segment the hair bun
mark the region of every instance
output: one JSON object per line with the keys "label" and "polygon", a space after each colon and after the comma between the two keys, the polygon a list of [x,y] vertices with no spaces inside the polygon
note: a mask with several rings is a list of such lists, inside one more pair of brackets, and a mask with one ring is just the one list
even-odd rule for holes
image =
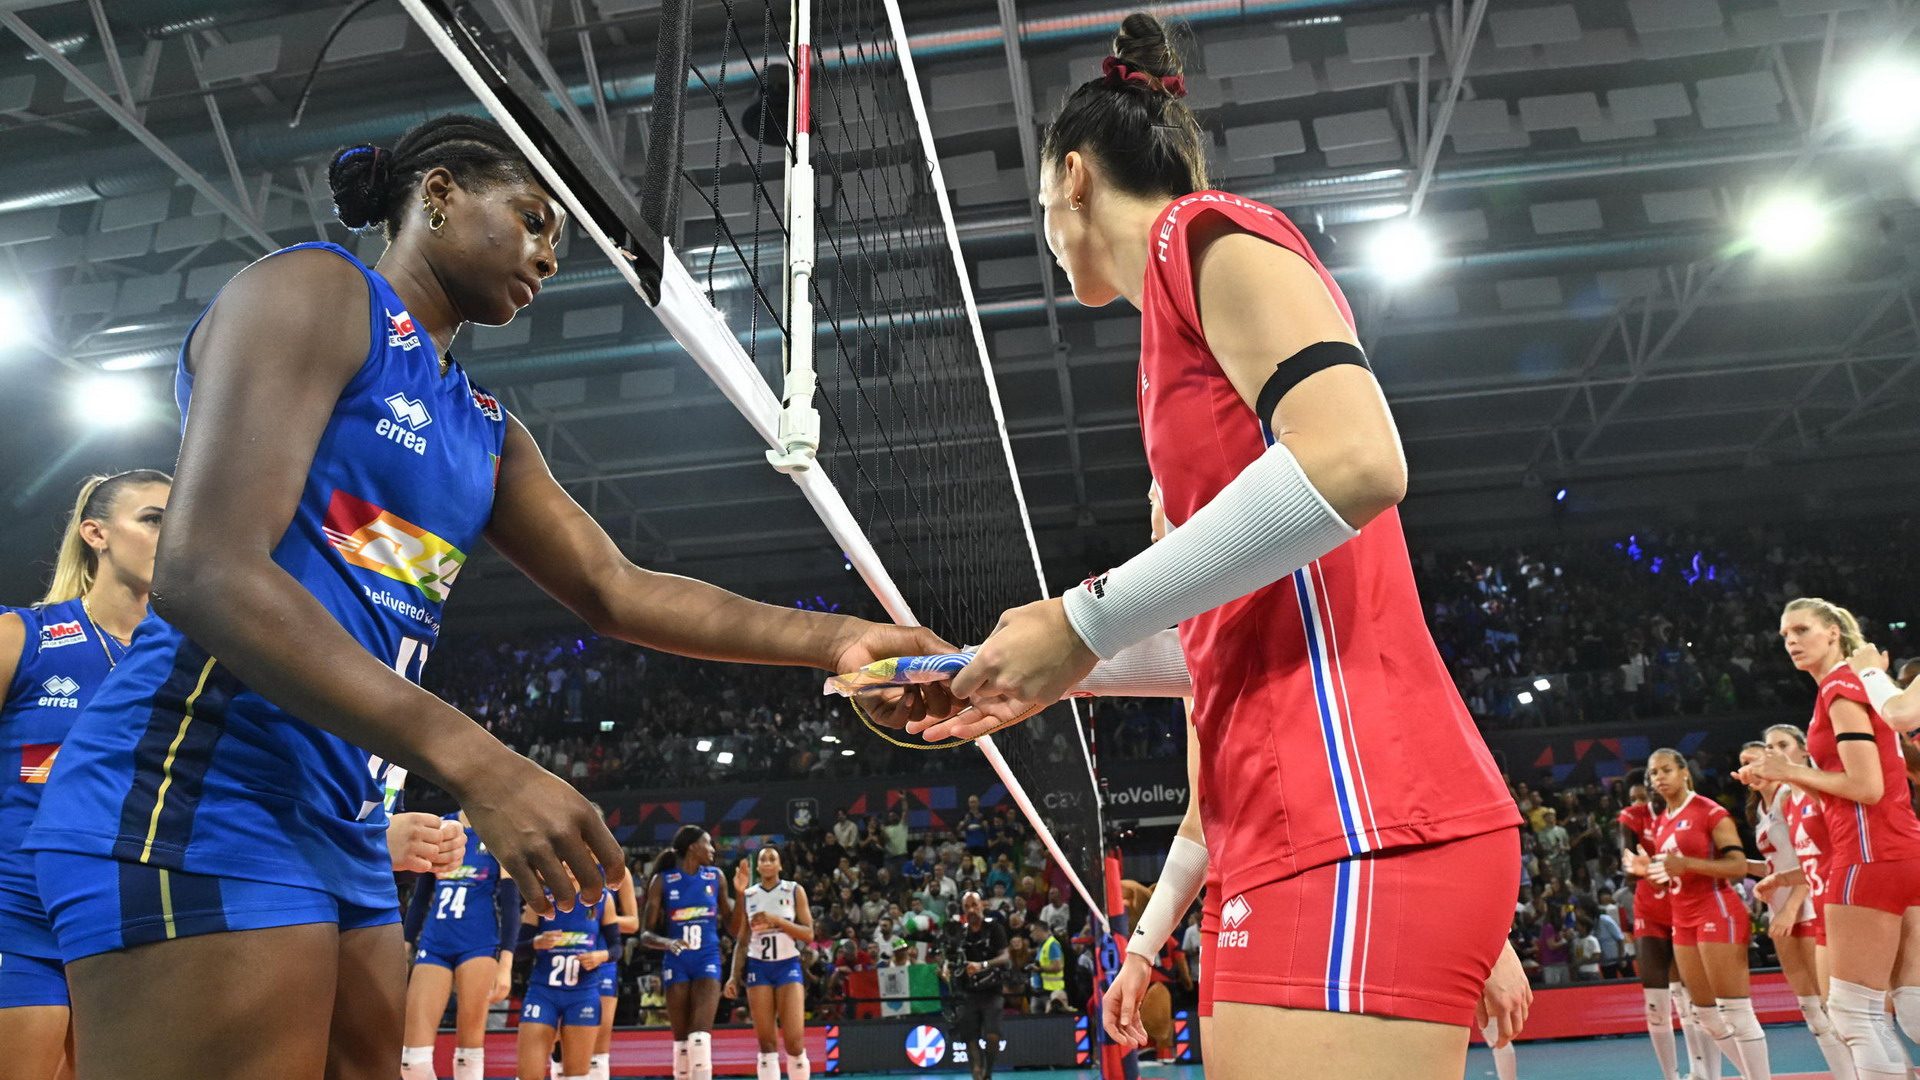
{"label": "hair bun", "polygon": [[1130,67],[1160,78],[1180,75],[1183,70],[1182,58],[1174,47],[1166,26],[1157,16],[1144,12],[1133,12],[1124,19],[1113,41],[1112,54]]}
{"label": "hair bun", "polygon": [[370,144],[360,144],[337,151],[329,166],[328,179],[337,218],[350,229],[358,230],[384,221],[389,192],[391,153],[382,147]]}

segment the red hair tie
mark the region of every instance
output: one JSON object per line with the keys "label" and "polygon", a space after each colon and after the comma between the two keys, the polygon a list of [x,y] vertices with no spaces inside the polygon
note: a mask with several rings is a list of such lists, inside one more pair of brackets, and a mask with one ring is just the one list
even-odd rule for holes
{"label": "red hair tie", "polygon": [[1185,98],[1186,90],[1183,77],[1177,74],[1162,77],[1131,67],[1118,57],[1109,55],[1102,62],[1102,72],[1107,85],[1119,89],[1125,89],[1130,82],[1158,93],[1164,93],[1175,98]]}

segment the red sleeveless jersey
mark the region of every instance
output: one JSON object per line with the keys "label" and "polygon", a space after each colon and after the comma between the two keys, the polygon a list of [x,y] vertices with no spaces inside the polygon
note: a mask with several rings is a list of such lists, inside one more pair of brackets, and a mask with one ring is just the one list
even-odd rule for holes
{"label": "red sleeveless jersey", "polygon": [[[1314,867],[1371,852],[1470,837],[1519,825],[1519,814],[1426,629],[1397,512],[1389,509],[1329,555],[1280,581],[1183,623],[1179,630],[1197,696],[1193,717],[1203,747],[1198,790],[1208,846],[1228,898]],[[1138,400],[1146,452],[1171,524],[1182,524],[1265,451],[1269,441],[1266,423],[1242,400],[1207,347],[1199,321],[1187,237],[1194,220],[1217,212],[1239,228],[1293,252],[1311,264],[1351,325],[1351,309],[1297,228],[1274,208],[1216,190],[1178,197],[1155,220],[1144,287]]]}
{"label": "red sleeveless jersey", "polygon": [[1829,712],[1832,702],[1840,698],[1858,703],[1870,716],[1883,782],[1883,797],[1871,806],[1824,793],[1819,797],[1830,840],[1825,869],[1831,879],[1843,867],[1859,864],[1920,858],[1920,821],[1912,808],[1910,788],[1898,737],[1872,707],[1858,674],[1842,663],[1820,681],[1812,722],[1807,733],[1807,748],[1815,767],[1830,772],[1844,772]]}
{"label": "red sleeveless jersey", "polygon": [[[1619,825],[1633,835],[1635,844],[1640,851],[1650,856],[1657,853],[1659,842],[1658,834],[1663,814],[1650,803],[1634,803],[1622,809],[1618,816]],[[1641,876],[1636,882],[1636,905],[1652,903],[1661,905],[1660,910],[1665,910],[1669,889]]]}
{"label": "red sleeveless jersey", "polygon": [[1824,896],[1826,886],[1828,853],[1831,843],[1826,826],[1821,804],[1818,798],[1790,788],[1787,812],[1796,855],[1800,858],[1802,870],[1808,880],[1811,895],[1816,898]]}
{"label": "red sleeveless jersey", "polygon": [[[1680,807],[1670,809],[1658,819],[1655,848],[1648,853],[1675,853],[1695,859],[1712,860],[1718,855],[1711,835],[1718,823],[1731,817],[1725,809],[1711,800],[1691,793]],[[1672,904],[1674,925],[1693,926],[1740,909],[1742,904],[1728,880],[1700,874],[1687,874],[1676,878],[1668,885],[1666,894]]]}

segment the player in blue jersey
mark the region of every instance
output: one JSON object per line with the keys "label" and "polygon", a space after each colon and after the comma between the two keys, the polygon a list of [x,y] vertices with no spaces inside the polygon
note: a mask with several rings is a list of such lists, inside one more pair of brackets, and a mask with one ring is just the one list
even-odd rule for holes
{"label": "player in blue jersey", "polygon": [[810,1063],[806,1053],[803,959],[813,937],[809,900],[804,886],[781,878],[782,861],[779,849],[769,844],[758,852],[755,862],[758,880],[750,886],[744,883],[745,861],[741,862],[736,879],[747,920],[747,933],[736,935],[731,972],[724,996],[737,1000],[743,984],[758,1043],[756,1080],[780,1080],[778,1050],[782,1041],[788,1057],[788,1080],[810,1080]]}
{"label": "player in blue jersey", "polygon": [[453,1080],[480,1080],[484,1075],[484,1041],[489,1005],[506,999],[510,991],[512,957],[521,924],[521,899],[516,885],[504,876],[498,862],[473,832],[464,814],[448,815],[466,833],[466,856],[458,867],[415,883],[403,927],[404,937],[414,945],[413,966],[407,987],[405,1044],[401,1057],[401,1080],[435,1080],[433,1058],[435,1038],[451,992],[457,999]]}
{"label": "player in blue jersey", "polygon": [[697,825],[683,825],[653,864],[642,919],[642,945],[666,951],[662,961],[662,980],[673,1041],[675,1080],[711,1080],[711,1033],[719,1000],[723,976],[719,934],[723,924],[736,937],[741,931],[741,919],[732,900],[725,877],[714,864],[715,850],[710,834]]}
{"label": "player in blue jersey", "polygon": [[527,909],[522,919],[521,940],[533,957],[518,1027],[518,1080],[547,1080],[549,1061],[558,1037],[561,1063],[557,1080],[587,1080],[602,1006],[597,970],[612,963],[621,948],[617,917],[610,894],[595,904],[581,903],[542,917]]}
{"label": "player in blue jersey", "polygon": [[32,856],[18,847],[33,819],[52,764],[76,717],[127,649],[127,641],[146,614],[156,546],[172,480],[154,469],[91,477],[82,484],[64,531],[50,587],[38,605],[0,612],[0,800],[0,1048],[0,1075],[13,1080],[45,1080],[57,1074],[67,1049],[68,997],[59,952],[34,879]]}
{"label": "player in blue jersey", "polygon": [[[623,870],[619,846],[583,797],[418,685],[451,585],[481,539],[603,635],[694,657],[848,670],[884,657],[949,650],[931,632],[752,602],[701,582],[637,568],[552,477],[532,436],[450,356],[462,325],[507,323],[553,273],[566,214],[497,124],[443,116],[412,129],[391,149],[361,144],[336,153],[328,172],[337,210],[348,227],[380,226],[390,242],[374,268],[334,244],[303,244],[256,261],[228,283],[184,341],[174,382],[185,425],[173,497],[155,561],[152,617],[67,739],[27,843],[67,969],[80,1071],[94,1080],[215,1080],[258,1076],[390,1080],[403,1043],[404,943],[381,834],[387,824],[382,777],[390,762],[418,773],[452,794],[537,914],[597,900]],[[943,692],[894,696],[892,716],[952,712]]]}

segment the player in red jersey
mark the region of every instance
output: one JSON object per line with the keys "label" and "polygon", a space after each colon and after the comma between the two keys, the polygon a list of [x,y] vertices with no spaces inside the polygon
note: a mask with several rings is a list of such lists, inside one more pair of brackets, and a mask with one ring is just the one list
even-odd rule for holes
{"label": "player in red jersey", "polygon": [[[1803,866],[1795,825],[1794,789],[1784,783],[1762,780],[1742,771],[1741,776],[1752,790],[1748,802],[1748,814],[1760,860],[1749,860],[1749,875],[1761,878],[1755,892],[1769,908],[1769,934],[1785,978],[1796,997],[1806,1023],[1836,1080],[1849,1080],[1855,1075],[1849,1051],[1835,1030],[1825,1006],[1819,973],[1817,935],[1819,916],[1812,897],[1813,882],[1822,879],[1817,865]],[[1797,727],[1782,724],[1766,728],[1766,739],[1745,744],[1740,757],[1743,768],[1762,759],[1769,748],[1805,761],[1804,736]]]}
{"label": "player in red jersey", "polygon": [[[1636,965],[1642,980],[1648,1030],[1664,1080],[1679,1080],[1673,1026],[1676,1011],[1682,1024],[1693,1073],[1704,1076],[1707,1053],[1713,1048],[1698,1029],[1685,988],[1674,965],[1672,946],[1672,914],[1667,885],[1656,883],[1643,874],[1637,878],[1633,908],[1633,931],[1636,949]],[[1644,857],[1658,848],[1655,835],[1664,805],[1650,802],[1644,783],[1633,783],[1629,789],[1630,803],[1620,813],[1622,867],[1645,866]]]}
{"label": "player in red jersey", "polygon": [[[1666,887],[1672,911],[1675,959],[1699,1025],[1748,1080],[1768,1080],[1771,1074],[1767,1045],[1751,1001],[1747,948],[1751,930],[1747,911],[1730,882],[1745,878],[1748,866],[1736,823],[1723,807],[1695,794],[1691,771],[1679,751],[1662,748],[1648,757],[1647,780],[1666,805],[1654,834],[1654,854],[1633,856],[1631,869]],[[1719,1053],[1707,1052],[1707,1077],[1718,1077]]]}
{"label": "player in red jersey", "polygon": [[1211,1072],[1218,1077],[1317,1076],[1460,1076],[1471,1024],[1496,962],[1516,964],[1505,944],[1518,884],[1517,811],[1427,632],[1396,510],[1407,475],[1393,419],[1356,339],[1349,306],[1299,230],[1274,208],[1205,187],[1205,136],[1184,102],[1178,62],[1157,19],[1128,15],[1099,76],[1075,89],[1048,130],[1041,175],[1046,238],[1081,303],[1098,307],[1123,296],[1142,312],[1139,399],[1146,453],[1175,530],[1163,541],[1064,597],[1010,610],[952,686],[975,710],[954,722],[910,724],[935,738],[984,734],[1069,691],[1100,661],[1155,644],[1172,625],[1193,682],[1205,847],[1221,878],[1220,926],[1204,965],[1215,1005],[1203,1033]]}
{"label": "player in red jersey", "polygon": [[1814,713],[1806,738],[1811,765],[1800,765],[1772,749],[1760,761],[1742,770],[1742,776],[1789,783],[1819,795],[1830,840],[1825,918],[1832,966],[1828,1005],[1834,1024],[1850,1050],[1859,1080],[1894,1080],[1910,1075],[1898,1038],[1889,1027],[1884,1003],[1890,988],[1899,1025],[1912,1036],[1920,1027],[1920,941],[1902,949],[1902,921],[1920,905],[1920,819],[1915,816],[1897,734],[1874,710],[1859,674],[1845,660],[1863,644],[1857,621],[1849,611],[1820,598],[1799,598],[1785,605],[1779,630],[1790,661],[1819,682]]}

